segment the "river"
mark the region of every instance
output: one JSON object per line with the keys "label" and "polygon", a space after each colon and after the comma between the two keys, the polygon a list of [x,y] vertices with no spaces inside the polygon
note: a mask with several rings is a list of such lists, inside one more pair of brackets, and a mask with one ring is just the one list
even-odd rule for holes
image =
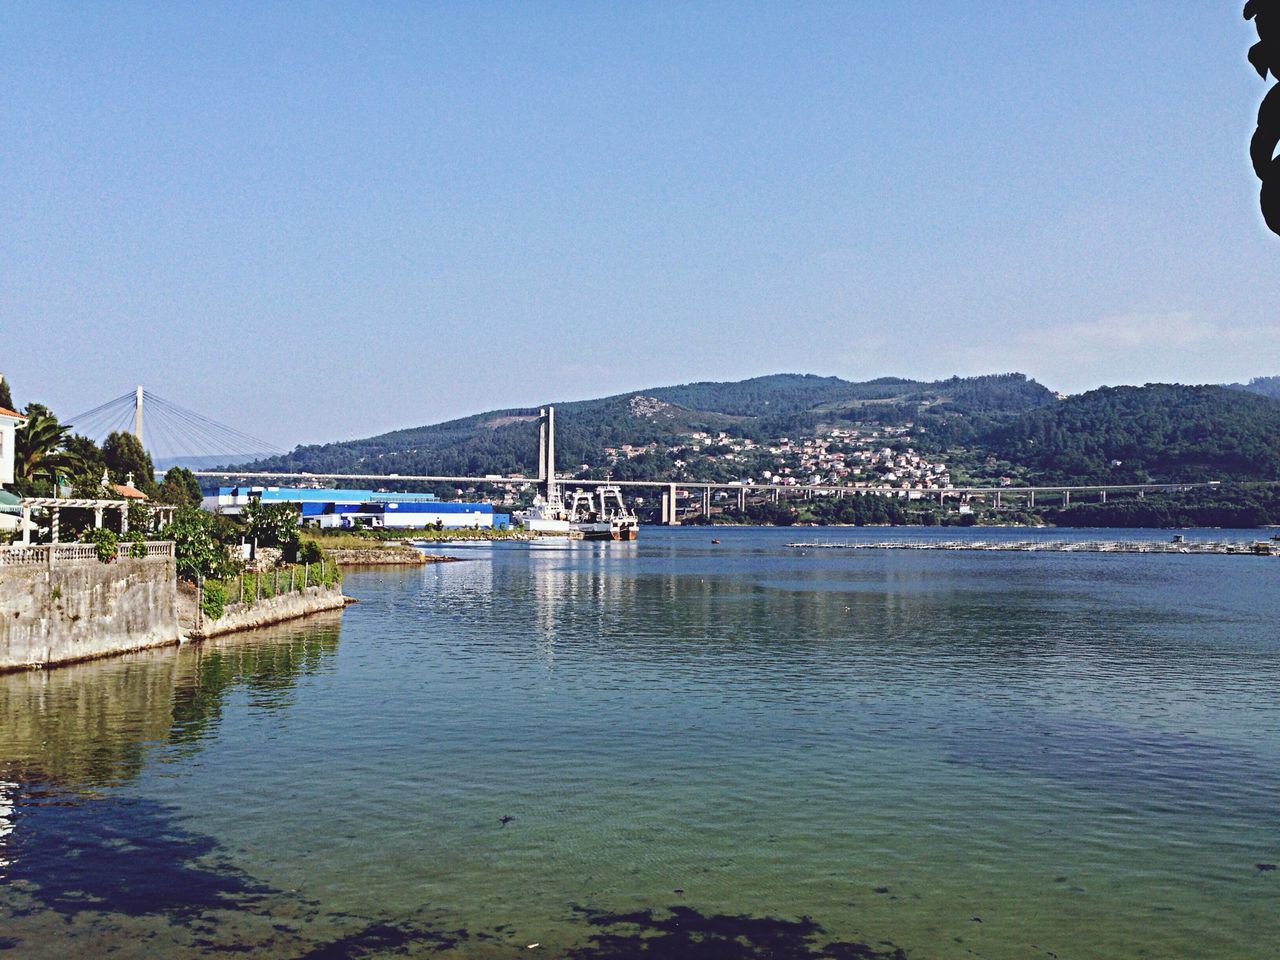
{"label": "river", "polygon": [[[361,601],[347,610],[255,633],[42,672],[0,676],[0,956],[200,957],[243,951],[270,958],[454,957],[687,958],[1259,958],[1280,948],[1280,559],[1253,557],[788,549],[789,540],[921,539],[915,531],[645,528],[637,544],[506,543],[445,548],[463,562],[349,572],[345,589]],[[1162,532],[1042,531],[1047,538],[1167,538]],[[1189,538],[1250,538],[1250,532],[1188,531]],[[1029,536],[986,529],[944,536]]]}

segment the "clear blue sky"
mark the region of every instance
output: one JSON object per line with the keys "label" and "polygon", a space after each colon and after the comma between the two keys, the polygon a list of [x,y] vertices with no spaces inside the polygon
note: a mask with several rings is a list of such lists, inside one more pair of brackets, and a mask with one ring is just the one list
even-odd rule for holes
{"label": "clear blue sky", "polygon": [[0,12],[0,365],[22,401],[41,398],[66,416],[128,391],[135,384],[281,444],[359,436],[487,409],[601,395],[659,384],[797,370],[857,378],[1023,371],[1062,391],[1145,380],[1217,381],[1280,373],[1280,240],[1262,227],[1246,146],[1265,86],[1243,58],[1254,36],[1238,2],[848,2],[833,4],[284,4],[4,4]]}

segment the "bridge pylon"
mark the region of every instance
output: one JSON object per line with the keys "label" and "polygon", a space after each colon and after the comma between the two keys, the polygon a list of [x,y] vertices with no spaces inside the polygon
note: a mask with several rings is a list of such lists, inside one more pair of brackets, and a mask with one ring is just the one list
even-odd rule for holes
{"label": "bridge pylon", "polygon": [[554,406],[539,409],[539,448],[538,479],[543,488],[543,495],[548,503],[554,502],[558,494],[555,464],[555,429]]}

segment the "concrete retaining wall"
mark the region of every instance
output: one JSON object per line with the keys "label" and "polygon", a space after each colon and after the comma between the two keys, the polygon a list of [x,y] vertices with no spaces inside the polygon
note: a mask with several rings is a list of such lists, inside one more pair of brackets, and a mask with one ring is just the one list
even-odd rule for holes
{"label": "concrete retaining wall", "polygon": [[251,604],[230,604],[218,620],[203,619],[203,624],[190,631],[189,638],[195,640],[265,626],[305,616],[319,611],[343,608],[350,601],[342,593],[340,587],[309,587],[304,591],[291,592],[272,598],[262,598]]}
{"label": "concrete retaining wall", "polygon": [[105,565],[95,560],[0,568],[0,671],[66,663],[179,642],[175,568],[171,557],[150,557],[143,559],[122,558]]}

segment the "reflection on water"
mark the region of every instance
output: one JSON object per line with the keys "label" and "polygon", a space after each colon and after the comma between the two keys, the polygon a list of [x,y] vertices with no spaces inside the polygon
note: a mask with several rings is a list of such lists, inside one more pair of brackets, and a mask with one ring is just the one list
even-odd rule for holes
{"label": "reflection on water", "polygon": [[786,550],[787,531],[697,531],[649,531],[641,543],[449,548],[466,562],[350,573],[347,588],[363,601],[341,614],[239,638],[0,680],[0,943],[43,958],[126,948],[137,957],[198,956],[241,950],[268,957],[527,956],[712,958],[1130,956],[1251,958],[1279,936],[1277,862],[1280,690],[1280,566],[1231,557],[823,552]]}
{"label": "reflection on water", "polygon": [[108,661],[0,677],[0,772],[0,914],[25,922],[25,937],[0,937],[0,947],[56,956],[118,949],[119,932],[133,940],[160,939],[160,955],[241,952],[328,958],[366,956],[377,950],[443,949],[467,940],[466,931],[441,931],[412,916],[394,922],[329,911],[318,903],[263,883],[232,862],[217,838],[189,829],[177,808],[112,789],[140,776],[148,761],[169,763],[194,758],[203,740],[213,736],[233,694],[243,693],[245,709],[272,713],[289,708],[299,679],[318,673],[337,654],[340,620],[335,613],[310,620],[173,650],[150,650]]}
{"label": "reflection on water", "polygon": [[49,671],[34,671],[0,676],[0,770],[78,789],[118,785],[138,776],[156,745],[195,744],[215,727],[232,690],[244,689],[254,709],[279,710],[286,708],[298,678],[315,672],[337,649],[340,622],[334,614],[310,620],[305,628],[291,625],[174,649],[149,650],[106,661],[73,665]]}

